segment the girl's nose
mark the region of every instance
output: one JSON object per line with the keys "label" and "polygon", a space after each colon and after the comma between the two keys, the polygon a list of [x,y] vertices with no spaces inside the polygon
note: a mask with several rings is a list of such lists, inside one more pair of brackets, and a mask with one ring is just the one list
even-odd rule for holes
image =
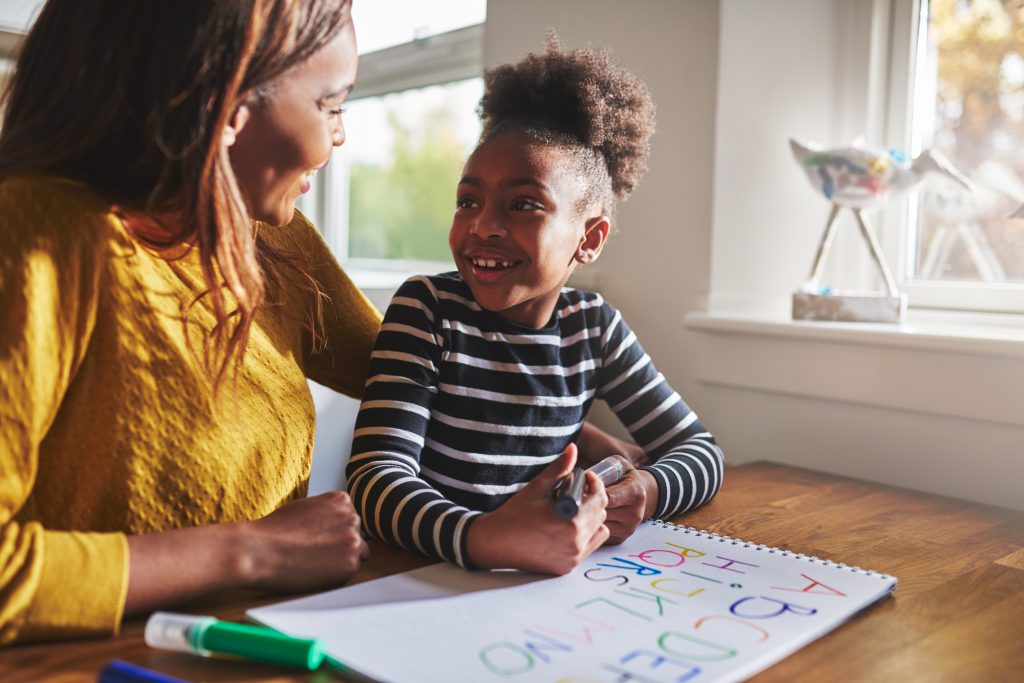
{"label": "girl's nose", "polygon": [[478,220],[471,226],[471,233],[476,236],[482,239],[497,239],[507,237],[507,230],[504,226],[502,218],[492,212],[485,211],[480,215]]}

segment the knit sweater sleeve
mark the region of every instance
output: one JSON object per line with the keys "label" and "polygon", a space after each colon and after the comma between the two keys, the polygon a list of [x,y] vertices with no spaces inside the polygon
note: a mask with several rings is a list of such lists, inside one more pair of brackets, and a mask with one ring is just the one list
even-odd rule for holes
{"label": "knit sweater sleeve", "polygon": [[430,420],[431,404],[438,391],[438,374],[445,343],[440,321],[437,293],[428,277],[413,277],[397,291],[385,315],[373,354],[370,372],[355,428],[351,459],[347,468],[348,490],[369,534],[430,556],[470,567],[466,546],[469,525],[478,514],[450,501],[420,476],[420,458]]}
{"label": "knit sweater sleeve", "polygon": [[657,370],[635,335],[616,309],[604,302],[601,310],[603,331],[601,342],[603,356],[600,395],[655,464],[643,468],[654,476],[658,486],[659,496],[655,518],[664,518],[682,514],[711,500],[722,485],[724,456],[713,437],[690,408]]}
{"label": "knit sweater sleeve", "polygon": [[306,296],[305,307],[321,306],[323,314],[323,340],[314,340],[308,331],[303,343],[305,372],[310,379],[352,397],[360,398],[369,370],[370,357],[381,320],[381,314],[344,272],[319,233],[301,214],[297,213],[291,225],[286,227],[302,246],[307,274],[314,279],[322,290],[322,295],[317,302],[312,296]]}
{"label": "knit sweater sleeve", "polygon": [[15,516],[30,495],[39,465],[39,447],[60,408],[63,397],[83,357],[94,325],[106,251],[94,227],[77,220],[74,202],[63,203],[38,192],[26,191],[20,181],[5,181],[0,188],[0,642],[114,633],[120,624],[128,583],[128,549],[123,533],[79,533],[45,530],[36,522],[19,523]]}

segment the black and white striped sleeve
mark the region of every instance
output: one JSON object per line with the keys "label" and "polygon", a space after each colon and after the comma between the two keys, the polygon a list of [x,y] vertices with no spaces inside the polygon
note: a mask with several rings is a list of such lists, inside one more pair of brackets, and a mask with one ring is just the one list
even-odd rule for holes
{"label": "black and white striped sleeve", "polygon": [[654,463],[643,468],[651,472],[658,484],[659,497],[655,518],[666,518],[686,512],[711,500],[721,486],[723,475],[723,454],[712,435],[656,368],[618,311],[605,302],[602,308],[603,333],[601,343],[603,357],[599,393]]}
{"label": "black and white striped sleeve", "polygon": [[430,417],[431,404],[438,391],[438,370],[444,342],[438,323],[439,311],[437,293],[430,279],[415,276],[401,286],[387,309],[371,359],[371,366],[354,432],[352,454],[346,471],[348,489],[366,530],[372,536],[462,566],[469,566],[466,550],[466,537],[470,521],[479,514],[449,500],[420,476],[420,457]]}

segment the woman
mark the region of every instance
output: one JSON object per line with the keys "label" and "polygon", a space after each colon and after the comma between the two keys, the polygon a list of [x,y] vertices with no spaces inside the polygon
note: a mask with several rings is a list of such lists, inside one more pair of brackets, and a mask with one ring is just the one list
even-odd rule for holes
{"label": "woman", "polygon": [[233,586],[303,592],[336,585],[350,576],[366,553],[352,505],[344,493],[304,498],[311,459],[314,413],[306,377],[357,397],[362,389],[379,315],[344,275],[313,228],[293,210],[296,200],[344,137],[340,108],[355,80],[357,59],[349,0],[273,0],[124,3],[117,0],[49,0],[27,37],[7,94],[0,144],[0,575],[0,642],[116,633],[121,618]]}

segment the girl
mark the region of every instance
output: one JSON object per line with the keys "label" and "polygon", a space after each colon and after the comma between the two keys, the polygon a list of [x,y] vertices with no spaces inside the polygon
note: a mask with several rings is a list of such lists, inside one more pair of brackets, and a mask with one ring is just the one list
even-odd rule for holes
{"label": "girl", "polygon": [[[566,51],[552,43],[547,52],[489,72],[480,108],[485,128],[459,182],[449,242],[459,272],[410,279],[398,291],[387,312],[376,345],[347,470],[349,490],[369,534],[468,567],[519,569],[553,573],[566,573],[603,542],[624,540],[643,518],[676,516],[711,499],[721,485],[723,458],[713,438],[655,368],[616,309],[597,294],[564,288],[575,267],[597,260],[611,231],[614,203],[630,194],[644,170],[654,108],[644,84],[596,51]],[[552,509],[552,488],[575,465],[579,437],[584,458],[592,463],[608,451],[589,447],[594,431],[582,425],[594,398],[605,399],[654,463],[634,470],[606,491],[595,475],[588,474],[588,496],[573,521],[558,520]]]}
{"label": "girl", "polygon": [[341,271],[313,227],[294,211],[294,202],[345,135],[339,110],[355,79],[357,58],[348,0],[268,0],[145,2],[50,0],[25,40],[7,97],[0,148],[0,642],[114,633],[123,617],[233,586],[304,592],[339,584],[355,571],[366,550],[351,503],[343,493],[304,499],[311,460],[314,413],[306,377],[357,396],[365,380],[378,314]]}

